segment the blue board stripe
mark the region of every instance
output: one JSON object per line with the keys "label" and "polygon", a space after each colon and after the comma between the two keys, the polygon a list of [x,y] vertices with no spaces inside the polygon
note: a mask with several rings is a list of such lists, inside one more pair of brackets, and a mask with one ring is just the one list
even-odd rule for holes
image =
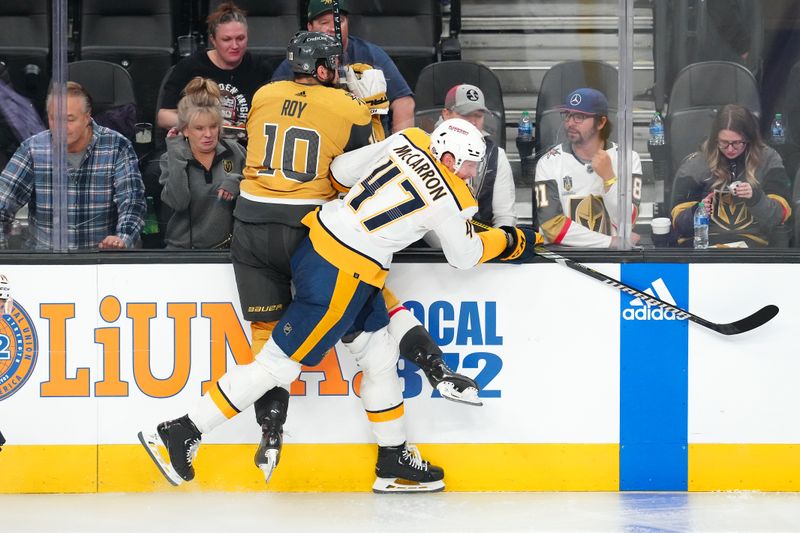
{"label": "blue board stripe", "polygon": [[[620,316],[620,490],[687,490],[688,462],[687,431],[688,403],[688,321],[676,320],[672,313],[664,313],[658,308],[648,306],[621,292]],[[672,297],[678,306],[686,309],[688,305],[688,264],[621,264],[621,278],[623,282],[641,290],[651,289],[654,295],[667,302]]]}

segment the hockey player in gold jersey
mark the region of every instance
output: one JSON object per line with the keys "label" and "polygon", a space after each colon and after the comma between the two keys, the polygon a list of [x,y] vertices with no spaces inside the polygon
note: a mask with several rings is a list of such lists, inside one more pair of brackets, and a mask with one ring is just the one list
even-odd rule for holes
{"label": "hockey player in gold jersey", "polygon": [[[234,213],[235,221],[231,250],[232,260],[244,318],[251,322],[252,354],[258,354],[291,300],[291,272],[289,264],[291,253],[308,233],[301,223],[303,216],[336,196],[337,192],[329,178],[329,166],[334,157],[346,151],[369,144],[372,131],[370,110],[363,101],[336,87],[338,58],[342,48],[334,38],[320,33],[300,32],[290,42],[286,53],[295,73],[294,80],[269,83],[256,92],[247,124],[248,149],[240,195]],[[269,391],[255,403],[256,418],[262,429],[262,439],[255,456],[255,464],[264,471],[267,482],[280,458],[283,427],[287,414],[289,397],[288,382]]]}

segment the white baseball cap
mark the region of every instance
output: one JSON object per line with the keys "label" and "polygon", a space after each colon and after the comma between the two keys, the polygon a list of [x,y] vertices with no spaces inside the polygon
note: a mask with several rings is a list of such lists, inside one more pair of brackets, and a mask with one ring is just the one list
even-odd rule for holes
{"label": "white baseball cap", "polygon": [[445,98],[445,108],[462,116],[477,111],[489,112],[485,105],[485,100],[482,91],[476,86],[468,84],[461,84],[453,87],[449,90]]}

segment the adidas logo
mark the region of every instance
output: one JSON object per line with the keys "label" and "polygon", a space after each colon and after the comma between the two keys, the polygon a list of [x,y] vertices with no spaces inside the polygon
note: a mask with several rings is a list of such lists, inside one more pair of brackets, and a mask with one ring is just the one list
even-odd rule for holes
{"label": "adidas logo", "polygon": [[[647,303],[640,298],[635,298],[629,303],[629,307],[622,312],[622,318],[625,320],[685,320],[686,317],[677,316],[673,311],[660,308],[660,307]],[[651,283],[651,287],[643,291],[647,295],[652,296],[672,305],[677,305],[674,299],[662,278],[659,278]]]}
{"label": "adidas logo", "polygon": [[300,92],[295,94],[295,96],[300,97],[305,97],[307,96],[305,91],[304,90]]}

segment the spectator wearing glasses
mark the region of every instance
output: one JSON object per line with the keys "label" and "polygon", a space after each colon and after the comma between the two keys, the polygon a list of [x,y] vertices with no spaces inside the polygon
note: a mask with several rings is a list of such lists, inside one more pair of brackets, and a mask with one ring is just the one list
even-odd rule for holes
{"label": "spectator wearing glasses", "polygon": [[743,241],[749,246],[768,246],[771,231],[789,218],[791,209],[787,200],[790,196],[790,183],[779,154],[761,140],[757,118],[747,108],[731,104],[722,108],[713,121],[709,136],[699,151],[688,156],[676,172],[672,217],[679,244],[692,241],[693,233],[693,211],[698,202],[704,202],[710,215],[709,240],[711,245]]}
{"label": "spectator wearing glasses", "polygon": [[[566,246],[600,248],[617,247],[620,243],[618,213],[618,181],[617,174],[618,146],[609,140],[612,127],[608,114],[608,103],[604,94],[592,88],[580,88],[569,94],[561,107],[563,124],[568,141],[553,147],[538,161],[534,185],[536,196],[538,221],[546,242]],[[641,193],[641,163],[637,152],[631,152],[633,174],[630,195],[633,201],[633,221],[636,219]],[[630,244],[637,244],[639,236],[632,232],[630,236]]]}

